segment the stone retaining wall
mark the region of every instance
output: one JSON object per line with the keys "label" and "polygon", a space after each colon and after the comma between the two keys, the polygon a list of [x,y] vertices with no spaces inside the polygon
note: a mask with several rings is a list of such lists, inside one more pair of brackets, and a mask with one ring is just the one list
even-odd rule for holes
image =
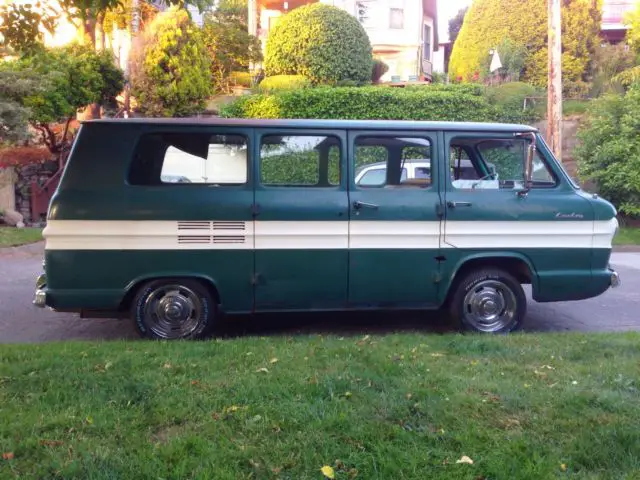
{"label": "stone retaining wall", "polygon": [[58,167],[57,162],[44,162],[46,163],[16,167],[15,196],[15,208],[24,218],[25,224],[39,224],[43,219],[33,219],[31,213],[31,182],[34,181],[43,186],[56,172]]}

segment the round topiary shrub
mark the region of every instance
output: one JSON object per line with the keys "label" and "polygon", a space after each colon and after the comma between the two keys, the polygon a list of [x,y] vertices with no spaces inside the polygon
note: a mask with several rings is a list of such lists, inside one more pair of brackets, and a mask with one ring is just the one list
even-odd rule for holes
{"label": "round topiary shrub", "polygon": [[336,84],[342,82],[354,82],[360,85],[371,82],[372,66],[372,48],[367,34],[355,17],[339,8],[319,3],[315,3],[296,8],[284,16],[270,33],[266,43],[265,70],[267,76],[284,75],[303,75],[315,84]]}

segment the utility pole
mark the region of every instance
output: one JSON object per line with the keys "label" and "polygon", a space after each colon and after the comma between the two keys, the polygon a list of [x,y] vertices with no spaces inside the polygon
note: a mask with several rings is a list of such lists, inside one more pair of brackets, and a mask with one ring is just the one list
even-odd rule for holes
{"label": "utility pole", "polygon": [[134,40],[138,32],[139,26],[139,0],[132,0],[132,18],[130,42],[130,47],[127,53],[127,60],[125,66],[125,82],[126,80],[124,96],[124,114],[125,118],[128,118],[130,114],[130,92],[131,88],[130,83],[130,63],[131,47],[133,47]]}
{"label": "utility pole", "polygon": [[554,155],[560,160],[562,148],[562,79],[561,56],[562,52],[561,41],[561,0],[547,0],[548,4],[548,87],[547,110],[548,123],[547,128],[547,140]]}

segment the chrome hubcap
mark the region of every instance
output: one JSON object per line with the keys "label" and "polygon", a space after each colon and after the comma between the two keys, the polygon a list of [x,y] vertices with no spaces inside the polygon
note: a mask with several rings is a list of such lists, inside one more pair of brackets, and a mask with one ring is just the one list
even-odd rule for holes
{"label": "chrome hubcap", "polygon": [[492,332],[497,331],[503,328],[513,321],[516,312],[517,304],[515,295],[507,285],[502,282],[495,280],[484,280],[477,285],[466,294],[464,300],[464,315],[466,322],[482,332]]}
{"label": "chrome hubcap", "polygon": [[144,316],[145,322],[153,332],[161,338],[172,339],[187,336],[197,329],[202,310],[202,304],[195,292],[181,285],[167,285],[154,290],[148,297],[144,305]]}

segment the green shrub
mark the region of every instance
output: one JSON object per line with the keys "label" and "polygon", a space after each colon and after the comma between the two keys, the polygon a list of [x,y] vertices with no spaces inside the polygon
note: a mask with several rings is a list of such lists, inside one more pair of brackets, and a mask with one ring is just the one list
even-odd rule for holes
{"label": "green shrub", "polygon": [[202,31],[190,19],[187,10],[173,7],[159,14],[145,30],[142,37],[132,50],[131,67],[132,92],[136,99],[141,113],[150,116],[187,116],[205,110],[206,100],[212,92],[211,75],[211,61],[207,52]]}
{"label": "green shrub", "polygon": [[437,87],[400,88],[373,86],[354,88],[341,87],[337,88],[322,87],[285,91],[274,94],[261,94],[242,97],[221,109],[220,115],[224,117],[258,118],[356,119],[423,120],[458,121],[504,121],[521,122],[524,118],[520,111],[510,112],[500,107],[491,105],[484,96],[466,92],[458,86],[450,88],[444,84]]}
{"label": "green shrub", "polygon": [[252,87],[252,81],[251,74],[248,72],[238,71],[230,72],[229,79],[231,85],[246,87]]}
{"label": "green shrub", "polygon": [[360,84],[370,83],[372,71],[372,48],[366,32],[354,16],[339,8],[318,3],[297,7],[283,17],[270,33],[266,43],[265,70],[266,76],[283,75],[304,75],[315,84],[336,84],[342,81],[350,81]]}
{"label": "green shrub", "polygon": [[310,87],[311,83],[308,78],[302,75],[275,75],[277,76],[267,77],[259,83],[259,90],[262,92],[273,92],[283,90],[287,90]]}
{"label": "green shrub", "polygon": [[[516,45],[527,47],[523,65],[524,81],[545,87],[547,80],[547,0],[475,0],[470,6],[452,50],[449,68],[451,77],[470,82],[476,73],[481,74],[490,60],[489,51],[497,47],[507,37]],[[568,81],[584,80],[589,70],[589,65],[596,47],[599,43],[601,0],[564,0],[562,16],[562,62],[563,78]],[[514,63],[513,70],[518,69]]]}
{"label": "green shrub", "polygon": [[379,59],[374,59],[373,62],[372,73],[372,77],[371,79],[374,84],[378,83],[383,75],[388,72],[389,66],[383,61]]}
{"label": "green shrub", "polygon": [[580,143],[576,150],[579,174],[583,178],[595,181],[601,195],[609,200],[624,214],[636,216],[640,216],[640,134],[640,87],[634,87],[624,94],[610,94],[593,101],[589,107],[587,120],[582,126],[578,134]]}
{"label": "green shrub", "polygon": [[522,82],[511,82],[495,86],[487,87],[486,94],[487,99],[490,103],[495,105],[507,112],[514,112],[523,111],[522,115],[530,120],[537,119],[538,115],[534,111],[532,107],[533,102],[527,104],[527,108],[524,112],[524,102],[526,97],[544,96],[545,92],[541,91],[532,85]]}

